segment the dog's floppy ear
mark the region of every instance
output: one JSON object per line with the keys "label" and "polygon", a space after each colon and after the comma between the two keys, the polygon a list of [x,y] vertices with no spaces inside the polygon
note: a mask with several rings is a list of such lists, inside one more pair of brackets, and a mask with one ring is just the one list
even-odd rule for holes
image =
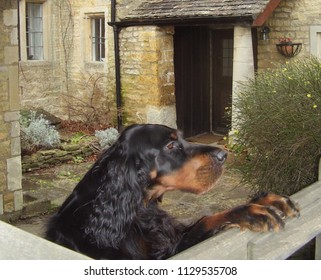
{"label": "dog's floppy ear", "polygon": [[97,195],[93,203],[93,210],[86,227],[84,231],[92,237],[92,242],[97,243],[98,246],[106,247],[110,246],[116,248],[119,246],[119,242],[126,236],[139,208],[142,205],[144,192],[143,187],[145,179],[145,172],[141,170],[142,166],[138,164],[135,155],[128,156],[127,147],[124,147],[124,143],[117,142],[106,151],[93,170],[92,176],[95,177],[95,172],[97,172],[97,179],[101,180],[100,185],[97,190]]}

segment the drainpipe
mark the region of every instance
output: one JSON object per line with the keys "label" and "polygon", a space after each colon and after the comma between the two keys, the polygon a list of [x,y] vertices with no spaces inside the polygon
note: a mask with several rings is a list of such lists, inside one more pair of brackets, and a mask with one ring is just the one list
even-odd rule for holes
{"label": "drainpipe", "polygon": [[117,25],[113,24],[116,22],[116,0],[112,0],[111,3],[111,21],[114,33],[114,46],[115,68],[115,76],[116,95],[117,117],[117,122],[118,130],[121,130],[122,126],[122,108],[121,89],[121,85],[120,66],[119,45],[119,35],[120,29]]}
{"label": "drainpipe", "polygon": [[20,36],[20,0],[15,1],[17,2],[17,10],[18,16],[17,14],[18,18],[18,24],[17,22],[18,26],[17,25],[18,32],[18,41],[19,57],[19,63],[21,60],[21,51]]}

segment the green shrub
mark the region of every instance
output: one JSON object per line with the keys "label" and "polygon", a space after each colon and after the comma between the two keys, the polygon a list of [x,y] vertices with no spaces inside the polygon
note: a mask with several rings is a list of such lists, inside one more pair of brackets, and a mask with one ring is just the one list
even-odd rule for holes
{"label": "green shrub", "polygon": [[60,137],[58,131],[54,127],[50,125],[48,120],[44,119],[42,115],[37,116],[35,111],[31,111],[29,116],[22,116],[21,123],[21,134],[22,150],[24,151],[31,152],[43,148],[54,148],[60,146]]}
{"label": "green shrub", "polygon": [[254,79],[240,85],[240,91],[233,107],[233,117],[236,129],[233,136],[234,146],[241,153],[246,155],[246,159],[237,167],[241,170],[245,182],[253,184],[255,190],[272,191],[278,193],[291,194],[314,182],[317,178],[316,165],[321,148],[321,63],[317,58],[313,57],[278,65],[275,69],[266,71],[257,75]]}

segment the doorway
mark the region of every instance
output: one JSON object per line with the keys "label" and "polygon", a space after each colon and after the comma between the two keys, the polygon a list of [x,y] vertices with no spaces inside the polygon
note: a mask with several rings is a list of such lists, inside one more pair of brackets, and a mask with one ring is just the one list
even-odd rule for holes
{"label": "doorway", "polygon": [[175,28],[174,43],[175,88],[176,96],[176,101],[177,123],[178,128],[184,131],[185,136],[189,137],[210,132],[214,132],[223,134],[227,133],[231,120],[226,114],[226,108],[231,105],[232,95],[233,51],[233,29],[223,29],[217,30],[202,26],[197,26],[193,27],[179,27]]}

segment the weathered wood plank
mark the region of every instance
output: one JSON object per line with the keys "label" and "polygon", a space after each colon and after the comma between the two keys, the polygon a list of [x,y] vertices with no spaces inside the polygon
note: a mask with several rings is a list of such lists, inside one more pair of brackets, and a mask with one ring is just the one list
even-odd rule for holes
{"label": "weathered wood plank", "polygon": [[0,259],[5,260],[89,260],[90,258],[73,251],[57,245],[53,243],[24,231],[6,223],[0,221]]}
{"label": "weathered wood plank", "polygon": [[321,198],[321,181],[318,181],[296,193],[291,196],[291,199],[299,204],[300,208],[303,209],[311,204],[312,204],[317,200]]}

